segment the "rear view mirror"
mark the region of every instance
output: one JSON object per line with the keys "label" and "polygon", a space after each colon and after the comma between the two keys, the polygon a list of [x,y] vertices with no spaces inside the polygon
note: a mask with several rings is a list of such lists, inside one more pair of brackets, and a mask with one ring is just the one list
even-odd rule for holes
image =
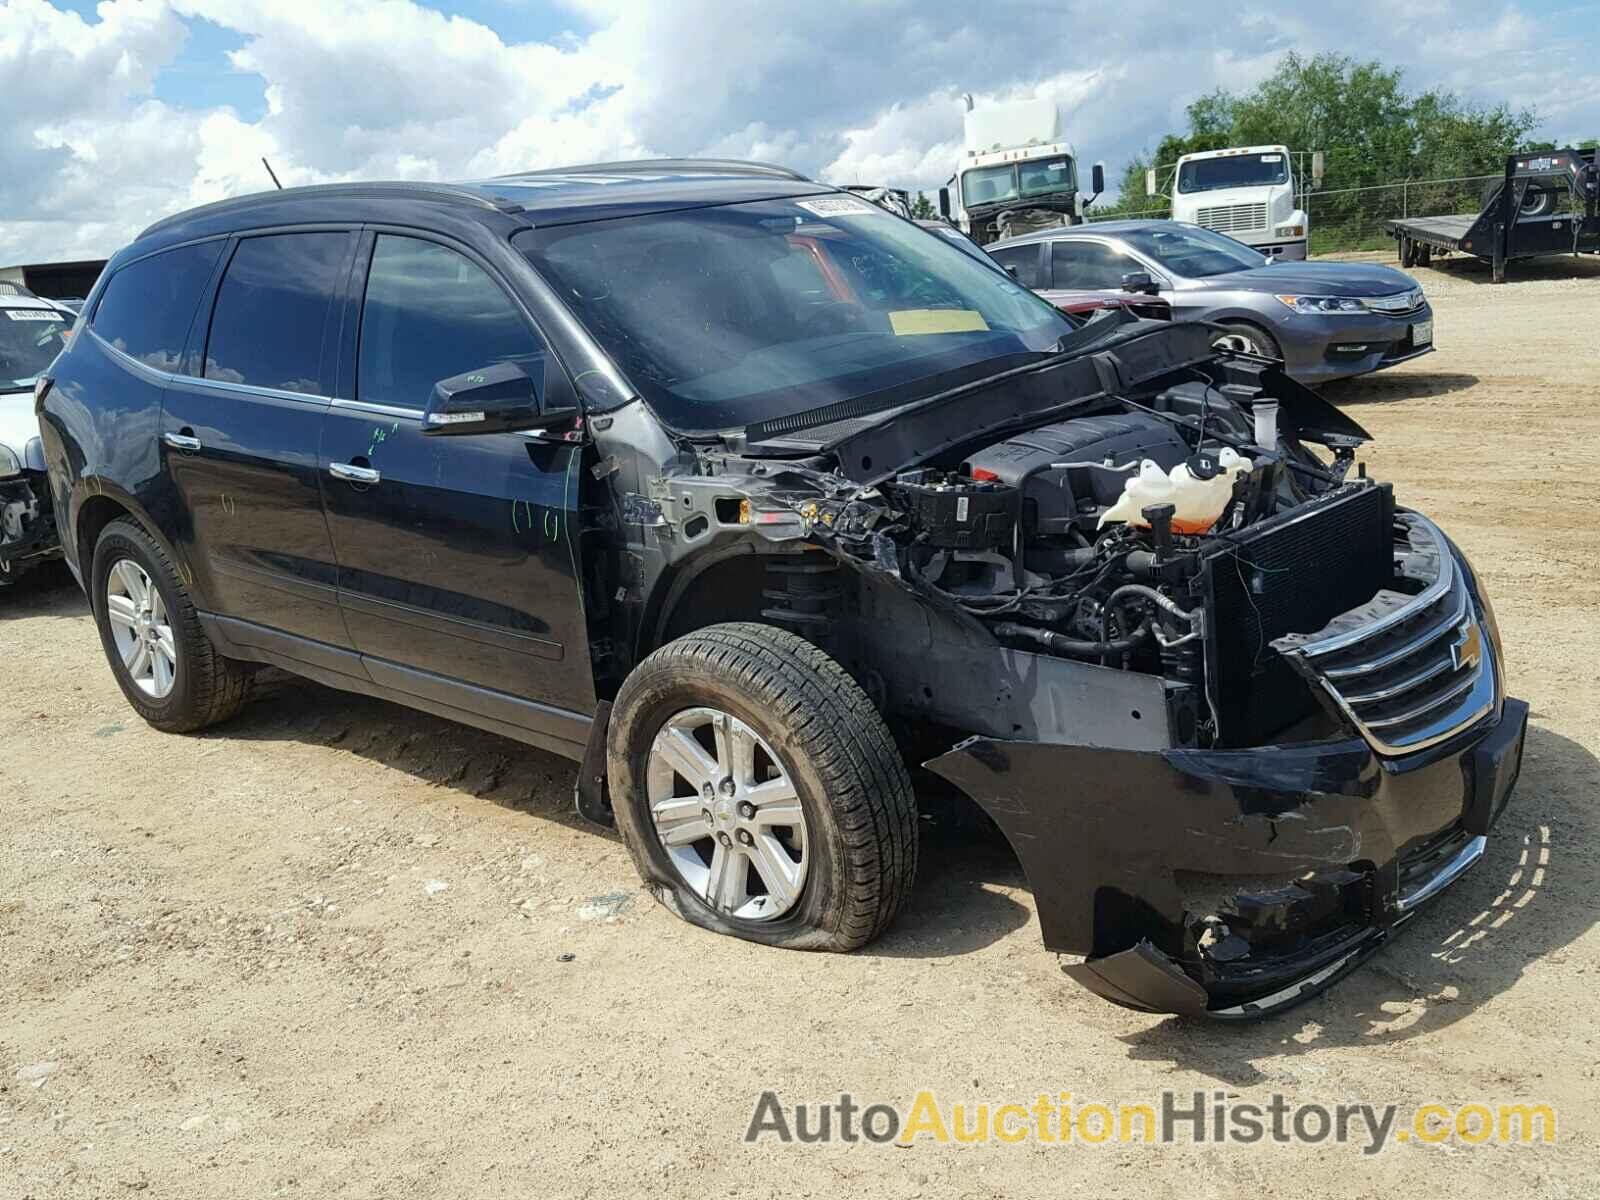
{"label": "rear view mirror", "polygon": [[1159,289],[1152,276],[1146,272],[1141,271],[1127,273],[1122,276],[1121,283],[1122,291],[1152,295],[1158,294]]}
{"label": "rear view mirror", "polygon": [[540,427],[547,420],[541,410],[534,382],[521,367],[513,363],[499,363],[437,382],[423,413],[423,432],[432,435],[461,435],[528,430]]}

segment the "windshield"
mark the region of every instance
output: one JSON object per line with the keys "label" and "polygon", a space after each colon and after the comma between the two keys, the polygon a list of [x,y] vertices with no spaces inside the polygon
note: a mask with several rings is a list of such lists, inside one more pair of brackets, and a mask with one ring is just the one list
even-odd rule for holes
{"label": "windshield", "polygon": [[1236,155],[1187,161],[1179,167],[1178,189],[1181,194],[1237,187],[1282,184],[1288,179],[1287,157],[1281,153]]}
{"label": "windshield", "polygon": [[1048,353],[1073,329],[1048,303],[938,237],[855,197],[837,194],[702,208],[524,232],[514,242],[555,289],[667,424],[684,431],[720,431],[889,390],[936,391],[940,378],[992,363],[997,371]]}
{"label": "windshield", "polygon": [[1185,278],[1200,278],[1261,267],[1269,261],[1264,255],[1228,237],[1202,228],[1177,224],[1166,224],[1136,230],[1122,235],[1127,243],[1175,275]]}
{"label": "windshield", "polygon": [[50,309],[22,308],[0,308],[0,391],[17,391],[31,389],[36,378],[53,360],[63,347],[70,327],[70,320],[64,313]]}
{"label": "windshield", "polygon": [[1075,191],[1076,183],[1072,158],[1060,157],[970,170],[964,173],[961,180],[963,207],[970,208],[975,206]]}

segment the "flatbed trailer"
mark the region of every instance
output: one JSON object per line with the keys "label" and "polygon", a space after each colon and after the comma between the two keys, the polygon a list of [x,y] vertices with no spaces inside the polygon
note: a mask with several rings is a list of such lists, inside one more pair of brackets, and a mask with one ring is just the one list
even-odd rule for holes
{"label": "flatbed trailer", "polygon": [[1518,259],[1559,254],[1600,253],[1600,149],[1569,149],[1508,157],[1503,181],[1495,187],[1479,213],[1388,220],[1383,227],[1396,241],[1401,266],[1429,265],[1434,253],[1467,253],[1492,262],[1494,283],[1504,282],[1506,262]]}

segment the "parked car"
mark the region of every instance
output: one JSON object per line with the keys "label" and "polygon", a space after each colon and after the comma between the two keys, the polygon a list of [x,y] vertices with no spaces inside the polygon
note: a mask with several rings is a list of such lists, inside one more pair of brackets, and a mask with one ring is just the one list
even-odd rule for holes
{"label": "parked car", "polygon": [[74,321],[72,313],[13,284],[0,290],[0,588],[12,584],[27,570],[60,554],[48,489],[45,485],[43,449],[34,408],[36,379],[63,348]]}
{"label": "parked car", "polygon": [[[1154,285],[1145,288],[1141,281],[1131,286],[1125,284],[1117,290],[1089,291],[1059,290],[1051,288],[1034,289],[1076,324],[1099,312],[1116,309],[1127,309],[1149,319],[1171,319],[1171,308],[1167,301],[1154,294]],[[917,224],[945,238],[975,259],[1010,273],[1009,269],[954,225],[942,220],[917,220]]]}
{"label": "parked car", "polygon": [[649,890],[691,923],[775,946],[844,952],[871,941],[909,899],[919,850],[909,763],[923,762],[989,813],[1013,844],[1034,891],[1043,939],[1071,976],[1117,1004],[1239,1018],[1281,1009],[1341,976],[1478,859],[1517,774],[1528,706],[1507,696],[1493,611],[1469,563],[1434,524],[1349,467],[1365,431],[1268,361],[1212,348],[1207,327],[1114,312],[1080,326],[1007,277],[880,208],[776,167],[665,162],[592,166],[457,185],[347,184],[269,192],[202,207],[153,225],[108,264],[77,334],[41,382],[40,423],[68,561],[88,593],[110,668],[132,708],[159,730],[197,731],[239,713],[258,663],[488,729],[576,760],[579,811],[618,826]]}
{"label": "parked car", "polygon": [[1378,264],[1322,262],[1278,262],[1222,234],[1183,222],[1145,220],[1099,222],[1029,235],[989,246],[988,251],[1034,289],[1115,288],[1129,274],[1148,274],[1177,319],[1216,323],[1216,343],[1248,353],[1283,360],[1291,377],[1311,383],[1364,374],[1415,358],[1433,351],[1433,313],[1421,287],[1403,272]]}

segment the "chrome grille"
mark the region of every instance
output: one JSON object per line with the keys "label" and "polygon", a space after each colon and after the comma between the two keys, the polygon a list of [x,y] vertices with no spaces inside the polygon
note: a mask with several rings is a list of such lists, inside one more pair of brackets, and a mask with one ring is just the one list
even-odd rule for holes
{"label": "chrome grille", "polygon": [[1392,316],[1405,316],[1417,312],[1425,306],[1425,299],[1421,288],[1408,291],[1369,299],[1365,303],[1370,311]]}
{"label": "chrome grille", "polygon": [[1197,210],[1197,224],[1222,233],[1262,231],[1267,228],[1267,205],[1263,203],[1202,207]]}
{"label": "chrome grille", "polygon": [[1418,595],[1406,597],[1383,591],[1370,603],[1343,615],[1318,634],[1279,639],[1273,645],[1323,688],[1375,748],[1386,755],[1412,752],[1444,740],[1492,711],[1497,700],[1497,683],[1490,642],[1482,629],[1464,579],[1441,532],[1423,517],[1407,512],[1395,522],[1411,562],[1434,565],[1433,578]]}

